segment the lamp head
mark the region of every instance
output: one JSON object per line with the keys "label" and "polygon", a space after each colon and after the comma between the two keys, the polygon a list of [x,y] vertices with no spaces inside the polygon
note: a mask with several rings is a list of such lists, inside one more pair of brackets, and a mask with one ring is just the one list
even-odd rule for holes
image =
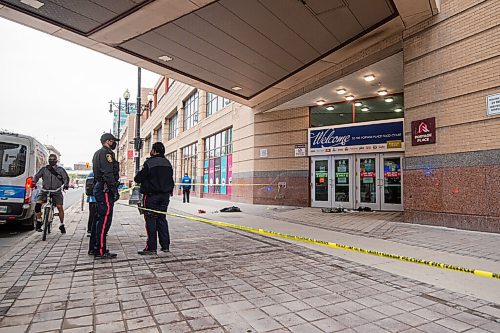
{"label": "lamp head", "polygon": [[125,101],[129,101],[128,100],[130,97],[130,93],[128,89],[126,89],[126,90],[123,94],[123,99],[124,97]]}

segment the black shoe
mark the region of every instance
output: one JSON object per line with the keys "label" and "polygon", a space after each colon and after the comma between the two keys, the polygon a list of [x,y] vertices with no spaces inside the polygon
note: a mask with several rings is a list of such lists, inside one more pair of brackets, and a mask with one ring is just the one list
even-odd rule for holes
{"label": "black shoe", "polygon": [[95,250],[89,250],[88,253],[88,255],[95,255],[96,254]]}
{"label": "black shoe", "polygon": [[136,252],[140,255],[156,255],[157,253],[157,251],[141,250],[143,251],[140,251]]}
{"label": "black shoe", "polygon": [[65,234],[66,232],[65,226],[62,224],[59,226],[59,230],[61,231],[61,234]]}
{"label": "black shoe", "polygon": [[36,221],[36,226],[35,228],[37,232],[42,232],[42,222],[40,221]]}
{"label": "black shoe", "polygon": [[161,251],[164,252],[170,252],[168,248],[161,248]]}
{"label": "black shoe", "polygon": [[94,255],[94,259],[109,259],[116,258],[118,254],[107,252],[102,255],[97,255],[99,254]]}

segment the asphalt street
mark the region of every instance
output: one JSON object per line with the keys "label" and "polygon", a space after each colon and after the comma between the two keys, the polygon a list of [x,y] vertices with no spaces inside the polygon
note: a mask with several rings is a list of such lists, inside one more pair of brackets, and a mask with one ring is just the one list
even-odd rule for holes
{"label": "asphalt street", "polygon": [[[30,231],[16,223],[7,223],[9,224],[0,225],[0,258],[5,254],[12,249],[13,246],[29,235],[34,231]],[[83,193],[83,188],[76,189],[70,189],[65,192],[64,201],[64,205],[65,209],[76,203],[80,201]]]}

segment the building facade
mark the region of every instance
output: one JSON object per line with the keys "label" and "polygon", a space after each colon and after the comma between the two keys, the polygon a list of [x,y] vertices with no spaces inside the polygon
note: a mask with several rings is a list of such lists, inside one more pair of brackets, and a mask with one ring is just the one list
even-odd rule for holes
{"label": "building facade", "polygon": [[[498,21],[485,19],[493,12],[500,11],[500,3],[493,1],[450,1],[443,1],[437,15],[380,41],[375,41],[361,51],[354,49],[337,63],[335,79],[274,108],[248,107],[208,92],[165,78],[155,87],[155,107],[142,124],[140,136],[144,138],[143,157],[148,156],[153,141],[163,141],[174,168],[177,183],[185,172],[193,178],[195,196],[261,204],[288,205],[373,210],[403,211],[407,222],[456,227],[466,229],[500,232],[499,178],[500,148],[498,141],[500,122],[496,105],[500,91],[499,48],[500,27]],[[338,97],[321,99],[323,89],[335,93]],[[314,95],[314,103],[303,103],[310,95]],[[477,16],[485,18],[477,22]]]}

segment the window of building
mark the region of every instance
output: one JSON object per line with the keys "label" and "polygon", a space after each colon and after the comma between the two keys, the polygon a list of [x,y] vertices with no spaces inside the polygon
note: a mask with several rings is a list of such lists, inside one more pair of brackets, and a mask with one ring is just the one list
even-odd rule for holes
{"label": "window of building", "polygon": [[389,96],[369,98],[350,102],[346,102],[320,106],[311,107],[310,113],[311,127],[318,127],[352,123],[354,122],[358,123],[379,120],[391,119],[404,117],[404,99],[403,94],[395,94]]}
{"label": "window of building", "polygon": [[196,92],[191,95],[183,104],[184,108],[184,125],[183,130],[187,130],[193,127],[198,123],[199,101],[199,94],[197,90]]}
{"label": "window of building", "polygon": [[171,140],[176,137],[179,133],[178,120],[178,112],[175,112],[173,116],[168,120],[169,128],[169,130],[168,139]]}
{"label": "window of building", "polygon": [[162,142],[163,138],[162,137],[163,127],[161,124],[155,131],[154,135],[156,142]]}
{"label": "window of building", "polygon": [[214,94],[212,93],[207,92],[207,117],[221,110],[222,109],[232,101],[230,100]]}
{"label": "window of building", "polygon": [[[186,172],[191,178],[194,184],[196,183],[195,178],[196,180],[197,160],[197,142],[190,145],[182,148],[182,164],[181,162],[182,177]],[[192,190],[195,190],[195,186],[192,186]]]}
{"label": "window of building", "polygon": [[205,149],[204,154],[203,192],[226,195],[231,195],[231,188],[226,185],[232,183],[232,128],[230,128],[205,138],[204,145]]}
{"label": "window of building", "polygon": [[173,151],[173,152],[166,154],[166,157],[170,162],[172,166],[173,170],[173,174],[174,180],[176,180],[176,182],[180,181],[180,179],[176,179],[177,176],[176,167],[177,169],[177,151]]}

